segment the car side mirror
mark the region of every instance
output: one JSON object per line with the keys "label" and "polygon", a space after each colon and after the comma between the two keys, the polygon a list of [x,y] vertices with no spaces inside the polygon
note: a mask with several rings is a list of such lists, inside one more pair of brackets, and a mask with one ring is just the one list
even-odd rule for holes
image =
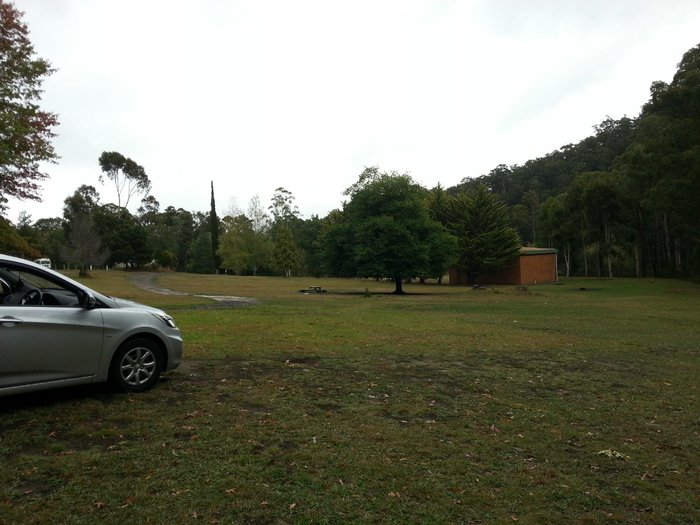
{"label": "car side mirror", "polygon": [[86,292],[81,295],[80,302],[80,306],[86,309],[93,309],[96,305],[96,298],[91,294]]}

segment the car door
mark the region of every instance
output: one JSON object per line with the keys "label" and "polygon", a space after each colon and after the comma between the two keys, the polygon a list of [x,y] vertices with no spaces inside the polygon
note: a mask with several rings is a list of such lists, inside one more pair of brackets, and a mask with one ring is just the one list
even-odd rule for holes
{"label": "car door", "polygon": [[89,309],[77,306],[13,305],[0,305],[0,388],[19,385],[78,378],[88,378],[97,372],[103,346],[103,317],[99,308]]}

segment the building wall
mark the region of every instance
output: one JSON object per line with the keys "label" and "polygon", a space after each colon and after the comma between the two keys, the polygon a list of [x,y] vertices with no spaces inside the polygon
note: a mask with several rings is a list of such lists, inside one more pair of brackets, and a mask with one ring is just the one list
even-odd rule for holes
{"label": "building wall", "polygon": [[530,255],[522,255],[519,257],[520,261],[520,284],[525,285],[532,284],[556,282],[557,278],[557,253],[546,254]]}
{"label": "building wall", "polygon": [[[521,255],[511,260],[502,268],[497,271],[477,276],[477,284],[500,284],[525,285],[557,282],[557,252],[552,250],[543,250],[540,254],[533,249],[523,250]],[[449,269],[449,280],[450,284],[464,285],[469,284],[467,273],[455,267]]]}
{"label": "building wall", "polygon": [[477,284],[521,284],[521,263],[522,255],[511,260],[503,267],[498,270],[477,276]]}

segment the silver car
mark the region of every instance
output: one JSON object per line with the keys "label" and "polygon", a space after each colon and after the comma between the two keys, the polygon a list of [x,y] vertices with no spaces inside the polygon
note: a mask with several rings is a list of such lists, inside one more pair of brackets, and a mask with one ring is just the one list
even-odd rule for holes
{"label": "silver car", "polygon": [[183,345],[181,333],[170,316],[158,309],[103,295],[53,270],[29,261],[0,254],[0,396],[64,386],[109,381],[120,390],[128,392],[144,391],[153,386],[163,371],[179,367]]}

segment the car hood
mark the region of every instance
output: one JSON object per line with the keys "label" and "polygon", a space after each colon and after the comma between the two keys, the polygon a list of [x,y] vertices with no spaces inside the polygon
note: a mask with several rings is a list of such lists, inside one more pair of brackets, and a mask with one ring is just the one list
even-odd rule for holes
{"label": "car hood", "polygon": [[165,313],[163,310],[153,307],[132,301],[125,299],[108,296],[104,296],[99,293],[99,298],[110,307],[114,307],[122,309],[130,309],[132,308],[155,313]]}

